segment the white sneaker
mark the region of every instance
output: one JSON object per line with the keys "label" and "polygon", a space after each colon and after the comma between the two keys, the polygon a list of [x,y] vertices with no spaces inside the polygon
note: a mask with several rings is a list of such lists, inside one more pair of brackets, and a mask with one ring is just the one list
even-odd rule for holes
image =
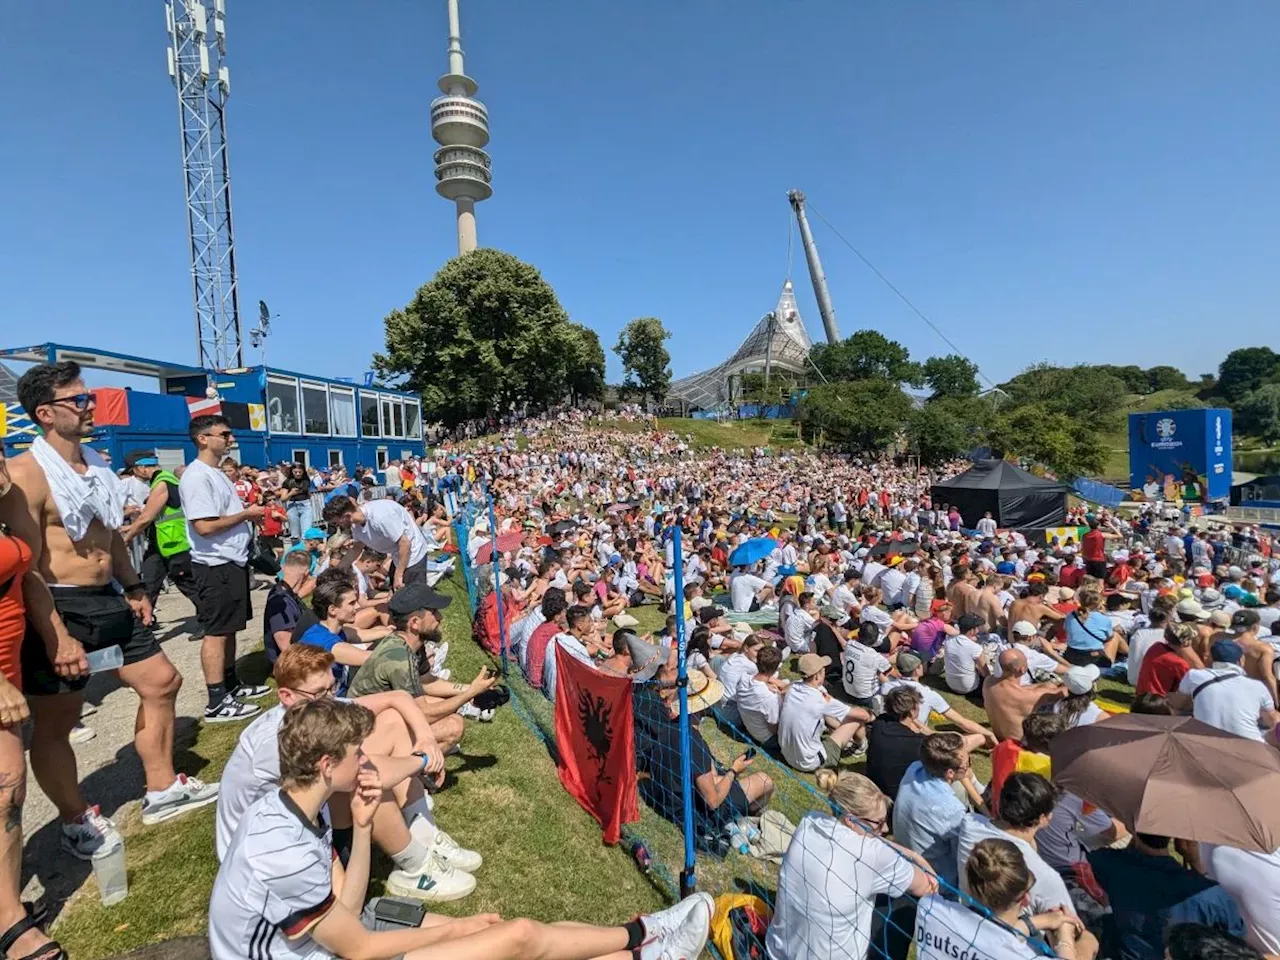
{"label": "white sneaker", "polygon": [[270,687],[263,685],[241,684],[227,692],[237,699],[242,701],[262,699],[272,692]]}
{"label": "white sneaker", "polygon": [[450,680],[452,675],[450,668],[445,668],[433,671],[433,675],[437,680],[444,681]]}
{"label": "white sneaker", "polygon": [[90,806],[80,817],[70,823],[62,823],[60,842],[62,848],[81,860],[91,860],[98,852],[112,849],[123,842],[112,821],[101,814],[98,805]]}
{"label": "white sneaker", "polygon": [[207,784],[197,778],[179,774],[173,785],[161,793],[146,795],[143,800],[141,818],[144,825],[153,825],[179,816],[190,811],[216,802],[219,795],[219,783]]}
{"label": "white sneaker", "polygon": [[206,709],[204,713],[204,722],[209,723],[237,722],[251,719],[259,713],[261,709],[259,706],[240,701],[228,693],[217,707]]}
{"label": "white sneaker", "polygon": [[495,709],[480,709],[472,701],[461,706],[456,712],[465,719],[471,719],[483,722],[491,722],[495,715]]}
{"label": "white sneaker", "polygon": [[387,889],[393,895],[413,898],[431,903],[455,901],[466,897],[475,889],[476,881],[474,877],[443,862],[433,852],[420,872],[411,874],[398,869],[392,871],[388,876]]}
{"label": "white sneaker", "polygon": [[482,856],[477,852],[463,848],[449,835],[436,824],[435,830],[436,838],[433,852],[444,862],[450,866],[467,873],[474,873],[482,866],[483,862]]}
{"label": "white sneaker", "polygon": [[444,667],[449,651],[450,644],[446,641],[437,645],[434,650],[432,660],[432,672],[439,677],[441,671]]}
{"label": "white sneaker", "polygon": [[699,892],[662,911],[641,917],[647,938],[639,949],[640,960],[696,960],[706,945],[715,902],[706,892]]}
{"label": "white sneaker", "polygon": [[83,724],[77,723],[70,732],[69,737],[69,743],[76,744],[87,742],[93,740],[96,736],[96,730]]}

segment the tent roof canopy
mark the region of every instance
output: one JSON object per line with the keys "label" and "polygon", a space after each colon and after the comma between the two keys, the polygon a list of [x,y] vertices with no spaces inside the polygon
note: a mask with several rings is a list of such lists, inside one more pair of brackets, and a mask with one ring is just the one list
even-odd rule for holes
{"label": "tent roof canopy", "polygon": [[988,459],[975,461],[972,467],[964,473],[934,485],[934,490],[997,490],[1013,492],[1028,491],[1055,491],[1065,493],[1067,486],[1057,481],[1038,477],[1004,460]]}

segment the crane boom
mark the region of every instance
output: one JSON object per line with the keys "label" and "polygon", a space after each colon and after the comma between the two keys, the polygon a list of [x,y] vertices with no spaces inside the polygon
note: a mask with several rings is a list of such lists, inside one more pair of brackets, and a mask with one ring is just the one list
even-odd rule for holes
{"label": "crane boom", "polygon": [[791,190],[787,196],[797,219],[808,267],[816,298],[828,342],[834,344],[840,340],[835,313],[827,283],[804,209],[805,197],[803,193],[797,190]]}

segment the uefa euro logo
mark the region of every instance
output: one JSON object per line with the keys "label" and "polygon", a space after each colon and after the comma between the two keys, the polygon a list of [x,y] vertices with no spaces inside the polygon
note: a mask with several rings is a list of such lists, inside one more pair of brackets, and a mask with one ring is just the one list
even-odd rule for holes
{"label": "uefa euro logo", "polygon": [[1162,418],[1156,422],[1156,432],[1162,440],[1168,440],[1172,438],[1176,431],[1176,424],[1172,418]]}

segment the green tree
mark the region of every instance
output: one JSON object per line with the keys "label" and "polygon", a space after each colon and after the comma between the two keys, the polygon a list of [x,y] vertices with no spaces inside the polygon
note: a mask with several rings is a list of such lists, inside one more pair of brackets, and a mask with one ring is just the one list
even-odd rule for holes
{"label": "green tree", "polygon": [[1103,374],[1109,375],[1114,377],[1122,382],[1127,392],[1138,394],[1145,394],[1151,391],[1150,383],[1147,373],[1140,366],[1132,364],[1123,366],[1104,364],[1102,365],[1084,365]]}
{"label": "green tree", "polygon": [[449,260],[431,281],[420,288],[406,308],[394,311],[384,319],[386,351],[373,356],[376,372],[422,394],[424,418],[448,423],[509,409],[512,403],[542,406],[561,401],[567,391],[568,347],[572,336],[569,321],[555,294],[535,268],[504,252],[483,249]]}
{"label": "green tree", "polygon": [[1060,367],[1045,363],[1029,367],[1002,386],[1014,407],[1037,403],[1049,411],[1060,413],[1070,418],[1078,418],[1102,429],[1118,426],[1119,414],[1127,389],[1122,379],[1094,366]]}
{"label": "green tree", "polygon": [[1220,364],[1218,374],[1218,390],[1224,398],[1233,403],[1242,399],[1249,393],[1254,390],[1280,366],[1280,357],[1269,346],[1239,348],[1230,352]]}
{"label": "green tree", "polygon": [[814,345],[809,358],[829,382],[882,379],[919,386],[924,383],[924,374],[920,364],[911,362],[908,348],[874,330],[860,330],[836,344],[820,343]]}
{"label": "green tree", "polygon": [[582,400],[603,401],[605,394],[605,379],[606,357],[598,335],[595,331],[583,325],[570,323],[567,328],[569,351],[567,358],[567,385],[574,403]]}
{"label": "green tree", "polygon": [[1234,408],[1235,426],[1243,432],[1256,437],[1268,443],[1280,442],[1280,383],[1265,383],[1246,395]]}
{"label": "green tree", "polygon": [[906,422],[906,435],[911,449],[926,463],[934,463],[956,457],[971,449],[975,445],[965,422],[942,402],[928,402],[910,412]]}
{"label": "green tree", "polygon": [[912,409],[911,401],[898,383],[883,378],[810,386],[805,397],[800,401],[797,416],[805,439],[812,442],[820,437],[830,444],[856,452],[883,451],[893,443],[903,428]]}
{"label": "green tree", "polygon": [[953,354],[926,359],[922,368],[924,380],[931,389],[933,398],[951,397],[955,398],[976,396],[981,388],[978,379],[978,366],[963,356]]}
{"label": "green tree", "polygon": [[1060,477],[1067,478],[1099,472],[1105,464],[1106,453],[1101,434],[1082,419],[1073,418],[1064,413],[1054,411],[1039,402],[997,412],[988,431],[988,441],[996,457],[1018,456],[1030,459],[1049,467]]}
{"label": "green tree", "polygon": [[660,404],[664,400],[671,381],[670,356],[663,343],[671,336],[658,318],[645,317],[632,320],[622,329],[614,350],[622,362],[625,376],[622,386],[628,391],[638,393]]}
{"label": "green tree", "polygon": [[1175,367],[1167,365],[1160,365],[1149,368],[1146,372],[1150,392],[1175,389],[1187,389],[1190,385],[1187,377],[1182,371]]}

